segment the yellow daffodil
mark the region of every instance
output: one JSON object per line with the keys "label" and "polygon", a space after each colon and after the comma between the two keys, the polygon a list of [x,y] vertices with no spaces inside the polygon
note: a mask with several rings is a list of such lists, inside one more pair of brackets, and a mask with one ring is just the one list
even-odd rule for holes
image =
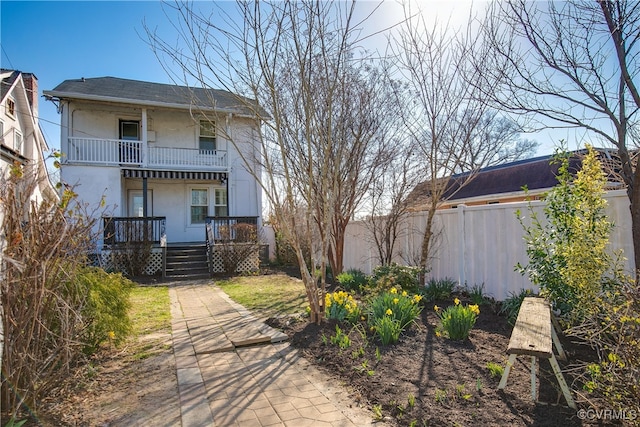
{"label": "yellow daffodil", "polygon": [[403,294],[401,295],[406,297],[408,295],[406,291],[404,291],[401,293]]}
{"label": "yellow daffodil", "polygon": [[385,313],[387,315],[391,316],[393,313],[391,309],[387,309]]}
{"label": "yellow daffodil", "polygon": [[457,298],[454,299],[454,304],[457,305],[461,304],[460,303],[460,300]]}
{"label": "yellow daffodil", "polygon": [[109,331],[108,334],[109,339],[111,340],[115,339],[115,332],[113,331]]}
{"label": "yellow daffodil", "polygon": [[398,304],[399,300],[399,298],[394,298],[393,300],[393,304]]}
{"label": "yellow daffodil", "polygon": [[478,315],[480,314],[479,306],[477,305],[472,305],[468,306],[469,310],[475,314]]}
{"label": "yellow daffodil", "polygon": [[435,333],[436,337],[441,337],[441,335],[442,335],[440,331],[436,331]]}
{"label": "yellow daffodil", "polygon": [[397,294],[397,289],[394,287],[393,286],[390,290],[390,293],[395,294]]}
{"label": "yellow daffodil", "polygon": [[416,303],[420,302],[423,297],[420,295],[414,295],[413,300]]}
{"label": "yellow daffodil", "polygon": [[434,311],[438,312],[440,309],[441,308],[436,305],[434,305]]}

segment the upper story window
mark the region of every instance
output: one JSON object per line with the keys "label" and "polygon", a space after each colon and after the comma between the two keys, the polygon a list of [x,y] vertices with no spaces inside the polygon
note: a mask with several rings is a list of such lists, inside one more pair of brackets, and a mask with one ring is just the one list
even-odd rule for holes
{"label": "upper story window", "polygon": [[22,153],[23,137],[21,133],[16,130],[14,133],[14,150],[19,153]]}
{"label": "upper story window", "polygon": [[125,140],[138,141],[140,140],[140,122],[132,120],[120,120],[119,125],[120,129],[119,130],[120,136],[119,134],[121,140]]}
{"label": "upper story window", "polygon": [[216,128],[215,123],[207,120],[201,120],[199,126],[199,149],[202,151],[216,151]]}
{"label": "upper story window", "polygon": [[6,111],[7,115],[11,117],[15,117],[15,102],[13,99],[9,98],[8,97],[6,104]]}

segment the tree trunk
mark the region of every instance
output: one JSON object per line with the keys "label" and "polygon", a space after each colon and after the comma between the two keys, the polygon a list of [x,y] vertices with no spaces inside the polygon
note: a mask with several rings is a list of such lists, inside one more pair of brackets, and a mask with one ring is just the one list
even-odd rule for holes
{"label": "tree trunk", "polygon": [[436,210],[436,206],[431,206],[428,212],[427,222],[423,237],[421,246],[420,267],[424,270],[420,275],[420,285],[424,284],[425,278],[425,274],[428,268],[428,265],[431,248],[431,240],[433,235],[432,228]]}

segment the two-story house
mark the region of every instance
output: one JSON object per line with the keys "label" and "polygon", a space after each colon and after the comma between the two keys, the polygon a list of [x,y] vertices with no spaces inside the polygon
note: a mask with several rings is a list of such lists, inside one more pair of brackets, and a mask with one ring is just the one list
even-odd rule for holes
{"label": "two-story house", "polygon": [[[257,158],[259,123],[244,99],[225,91],[161,84],[110,77],[66,80],[52,90],[44,91],[45,96],[56,104],[61,117],[61,181],[73,187],[80,202],[97,208],[103,198],[107,209],[100,221],[102,228],[98,249],[113,248],[116,244],[141,238],[132,234],[136,224],[143,224],[144,238],[152,240],[156,247],[181,248],[192,247],[195,252],[176,254],[188,259],[192,264],[183,264],[180,268],[185,275],[188,270],[202,272],[203,265],[197,261],[204,248],[207,236],[214,237],[222,227],[239,223],[252,224],[260,229],[261,190],[254,173],[258,165],[247,168],[242,156],[249,160]],[[171,253],[159,261],[146,272],[157,272],[160,263],[171,262]],[[214,233],[205,233],[206,224],[213,225]]]}

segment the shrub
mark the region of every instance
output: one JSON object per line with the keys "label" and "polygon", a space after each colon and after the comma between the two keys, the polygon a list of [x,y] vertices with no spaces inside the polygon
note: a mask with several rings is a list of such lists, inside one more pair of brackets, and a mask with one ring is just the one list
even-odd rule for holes
{"label": "shrub", "polygon": [[421,289],[419,278],[424,270],[418,267],[405,266],[401,266],[395,263],[388,265],[379,266],[375,268],[372,275],[369,279],[368,288],[368,293],[377,294],[394,288],[405,291],[409,293],[420,293]]}
{"label": "shrub", "polygon": [[[378,335],[383,334],[392,338],[392,342],[397,342],[400,333],[416,319],[422,310],[420,303],[422,297],[419,295],[410,296],[406,291],[398,292],[397,288],[392,288],[387,292],[381,293],[371,301],[369,309],[369,320],[370,324],[375,330]],[[392,325],[388,320],[398,323]],[[386,339],[381,337],[384,345]],[[385,328],[381,331],[379,327]],[[386,318],[390,319],[384,320]]]}
{"label": "shrub", "polygon": [[555,309],[560,310],[570,324],[576,324],[586,317],[596,301],[596,297],[605,275],[611,267],[611,258],[607,252],[608,242],[612,224],[607,218],[605,211],[606,202],[602,196],[604,192],[607,180],[594,150],[588,146],[588,153],[582,160],[581,170],[573,177],[569,170],[568,154],[561,152],[556,154],[554,162],[559,163],[558,184],[546,196],[547,204],[543,211],[547,221],[541,221],[530,205],[529,212],[532,224],[526,227],[522,213],[517,212],[517,216],[525,231],[529,264],[516,266],[522,274],[527,274],[533,283],[539,286],[541,295],[549,299]]}
{"label": "shrub", "polygon": [[461,305],[459,300],[456,298],[453,305],[442,311],[438,306],[434,306],[434,309],[438,315],[441,323],[436,331],[438,335],[443,333],[451,339],[456,340],[463,340],[467,339],[470,332],[474,326],[480,312],[478,305],[469,305],[465,306]]}
{"label": "shrub", "polygon": [[595,347],[598,351],[600,361],[585,366],[584,389],[589,393],[588,399],[595,407],[619,410],[634,410],[640,414],[640,377],[638,370],[640,359],[640,289],[634,282],[633,278],[620,276],[614,281],[615,286],[609,286],[597,296],[595,306],[600,307],[580,324],[568,330],[566,334],[581,338]]}
{"label": "shrub", "polygon": [[425,297],[427,301],[444,300],[450,298],[451,295],[457,283],[456,281],[450,278],[439,279],[435,279],[431,278],[427,283],[425,288],[423,292]]}
{"label": "shrub", "polygon": [[[7,417],[18,415],[23,408],[38,409],[42,400],[64,379],[68,377],[73,366],[83,357],[81,333],[86,324],[82,314],[88,298],[74,278],[87,262],[86,254],[92,251],[92,232],[96,216],[88,212],[89,207],[78,203],[72,187],[64,187],[59,201],[40,193],[41,177],[35,164],[23,165],[17,162],[0,175],[0,194],[2,217],[0,224],[0,240],[2,253],[0,257],[0,293],[2,312],[2,378],[0,382],[0,406]],[[35,201],[34,194],[41,194]]]}
{"label": "shrub", "polygon": [[354,299],[353,296],[343,291],[339,291],[325,294],[325,309],[327,318],[342,321],[346,320],[352,323],[357,322],[361,315],[361,311],[357,303]]}
{"label": "shrub", "polygon": [[350,269],[340,274],[336,278],[338,282],[345,290],[355,292],[361,292],[363,287],[367,284],[368,279],[364,272],[360,270],[356,269]]}
{"label": "shrub", "polygon": [[127,313],[130,307],[129,295],[134,284],[119,273],[108,273],[98,268],[88,267],[81,270],[76,279],[88,296],[86,304],[83,309],[82,313],[86,326],[83,332],[82,339],[85,353],[92,354],[101,344],[109,341],[117,345],[123,342],[131,331],[131,323]]}
{"label": "shrub", "polygon": [[518,293],[509,292],[510,296],[502,302],[501,308],[499,314],[503,314],[506,315],[509,324],[514,325],[516,321],[519,311],[521,305],[525,297],[533,296],[534,295],[532,291],[528,289],[523,289]]}

